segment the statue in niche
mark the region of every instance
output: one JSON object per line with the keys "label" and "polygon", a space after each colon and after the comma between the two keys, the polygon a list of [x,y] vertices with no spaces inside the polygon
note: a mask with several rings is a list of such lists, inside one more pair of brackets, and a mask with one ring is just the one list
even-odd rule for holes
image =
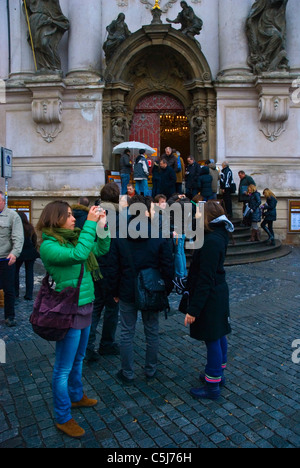
{"label": "statue in niche", "polygon": [[250,52],[248,59],[248,63],[255,74],[259,74],[263,72],[288,70],[288,64],[287,53],[285,49],[286,35],[286,8],[288,0],[257,0],[253,5],[246,22],[246,32],[248,40]]}
{"label": "statue in niche", "polygon": [[[59,0],[26,0],[26,3],[29,21],[37,67],[38,71],[43,72],[61,72],[61,61],[58,52],[58,46],[61,39],[65,32],[69,30],[70,24],[68,19],[63,14],[60,5]],[[30,36],[28,33],[28,41],[31,46]]]}
{"label": "statue in niche", "polygon": [[119,118],[114,118],[112,121],[112,142],[115,146],[116,145],[125,141],[125,138],[127,130],[127,121],[125,117],[117,117]]}
{"label": "statue in niche", "polygon": [[203,144],[207,142],[207,127],[205,117],[195,116],[192,118],[192,126],[194,130],[194,136],[196,141],[196,145],[199,153],[201,156],[202,152]]}
{"label": "statue in niche", "polygon": [[131,34],[125,21],[125,13],[120,13],[116,20],[112,21],[112,23],[108,26],[106,28],[108,35],[107,39],[103,46],[104,53],[105,51],[106,60],[110,60],[113,55],[118,47],[123,43],[125,39],[129,37]]}
{"label": "statue in niche", "polygon": [[195,15],[193,8],[188,5],[186,1],[181,1],[180,3],[182,10],[178,15],[176,19],[172,20],[167,18],[166,21],[170,23],[181,24],[181,28],[180,31],[187,36],[194,40],[194,35],[199,35],[201,30],[202,30],[203,22],[200,18]]}

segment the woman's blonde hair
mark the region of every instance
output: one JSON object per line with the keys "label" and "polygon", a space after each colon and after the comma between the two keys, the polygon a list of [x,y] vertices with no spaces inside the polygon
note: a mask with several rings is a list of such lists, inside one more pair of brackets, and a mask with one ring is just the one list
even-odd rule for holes
{"label": "woman's blonde hair", "polygon": [[263,192],[263,194],[265,197],[266,198],[272,197],[276,199],[276,197],[272,191],[268,188],[265,188]]}
{"label": "woman's blonde hair", "polygon": [[248,195],[249,193],[253,193],[257,191],[257,187],[253,184],[250,184],[248,187],[247,191]]}
{"label": "woman's blonde hair", "polygon": [[215,219],[225,214],[225,212],[221,205],[217,202],[212,200],[208,200],[204,205],[204,230],[207,231],[211,231],[210,223]]}

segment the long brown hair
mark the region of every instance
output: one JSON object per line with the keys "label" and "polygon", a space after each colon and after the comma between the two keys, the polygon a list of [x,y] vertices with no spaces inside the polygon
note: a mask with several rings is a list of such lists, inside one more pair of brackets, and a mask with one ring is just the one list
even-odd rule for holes
{"label": "long brown hair", "polygon": [[213,220],[225,214],[225,212],[221,205],[217,202],[212,200],[210,200],[205,203],[204,208],[204,230],[207,231],[212,231],[210,224]]}
{"label": "long brown hair", "polygon": [[68,217],[68,210],[70,206],[67,202],[59,200],[57,201],[53,201],[46,205],[42,212],[36,227],[37,231],[41,232],[44,228],[48,228],[52,229],[55,228],[59,228],[64,225]]}
{"label": "long brown hair", "polygon": [[32,237],[35,232],[33,225],[30,223],[25,213],[21,211],[19,211],[18,214],[20,217],[22,221],[24,232],[25,239],[26,238],[32,238]]}
{"label": "long brown hair", "polygon": [[266,188],[265,188],[263,192],[264,197],[267,198],[272,197],[276,199],[276,197],[272,191],[270,189]]}

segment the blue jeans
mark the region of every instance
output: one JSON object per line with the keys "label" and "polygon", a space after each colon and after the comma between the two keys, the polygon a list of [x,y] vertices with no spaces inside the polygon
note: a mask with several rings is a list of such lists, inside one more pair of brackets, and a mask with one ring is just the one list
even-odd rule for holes
{"label": "blue jeans", "polygon": [[70,329],[65,338],[61,341],[56,343],[56,359],[53,373],[52,384],[55,417],[58,424],[64,424],[72,418],[71,413],[71,403],[80,401],[83,396],[82,373],[82,367],[88,341],[90,330],[90,326],[82,330]]}
{"label": "blue jeans", "polygon": [[185,243],[185,239],[187,237],[183,234],[184,235],[179,235],[175,238],[173,238],[173,242],[175,247],[175,276],[180,278],[187,277],[186,258],[184,249]]}
{"label": "blue jeans", "polygon": [[[133,343],[138,312],[135,304],[127,303],[120,301],[120,316],[121,322],[120,345],[120,349],[122,369],[124,376],[130,379],[134,379],[134,354]],[[145,373],[150,377],[155,374],[157,367],[159,340],[159,313],[146,311],[141,313],[144,326],[144,330],[146,339],[146,348]]]}
{"label": "blue jeans", "polygon": [[206,342],[207,352],[207,364],[205,370],[205,380],[209,383],[220,383],[225,368],[227,363],[227,351],[228,347],[226,335],[220,339],[216,341],[212,342]]}
{"label": "blue jeans", "polygon": [[148,196],[148,181],[145,179],[141,180],[135,180],[135,190],[138,195],[142,193],[145,195],[143,196]]}
{"label": "blue jeans", "polygon": [[127,185],[129,184],[130,180],[130,174],[121,174],[121,195],[125,195],[127,192]]}

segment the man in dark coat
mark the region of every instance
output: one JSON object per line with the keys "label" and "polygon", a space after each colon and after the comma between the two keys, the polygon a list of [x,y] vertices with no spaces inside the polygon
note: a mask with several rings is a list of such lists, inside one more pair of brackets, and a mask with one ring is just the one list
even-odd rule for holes
{"label": "man in dark coat", "polygon": [[171,166],[168,166],[167,161],[163,158],[160,162],[160,172],[159,189],[159,193],[160,193],[164,194],[167,198],[167,199],[171,197],[176,191],[176,175],[174,171]]}
{"label": "man in dark coat", "polygon": [[188,164],[186,168],[185,179],[186,193],[187,197],[191,200],[192,200],[194,196],[198,194],[199,190],[199,183],[200,171],[201,169],[199,165],[192,156],[190,156],[186,159]]}
{"label": "man in dark coat", "polygon": [[233,177],[232,172],[227,161],[224,161],[222,164],[221,178],[220,187],[223,193],[223,198],[225,206],[227,216],[230,218],[232,217],[232,208],[231,189],[231,185],[233,181]]}
{"label": "man in dark coat", "polygon": [[175,172],[176,174],[178,167],[177,157],[174,153],[172,148],[170,147],[166,147],[165,149],[165,153],[161,155],[161,159],[165,159],[167,161],[167,165],[171,167]]}
{"label": "man in dark coat", "polygon": [[244,213],[246,205],[249,201],[249,196],[247,192],[248,190],[249,185],[256,185],[254,180],[251,176],[247,175],[246,174],[243,170],[242,170],[238,172],[238,173],[240,180],[239,188],[238,193],[238,201],[243,203],[243,213]]}

